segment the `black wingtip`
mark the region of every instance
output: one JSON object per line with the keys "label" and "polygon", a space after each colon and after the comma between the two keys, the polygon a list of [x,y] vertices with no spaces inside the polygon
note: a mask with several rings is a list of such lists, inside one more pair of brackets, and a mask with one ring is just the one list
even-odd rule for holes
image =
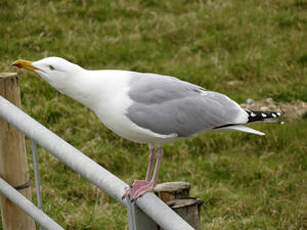
{"label": "black wingtip", "polygon": [[254,111],[246,110],[246,111],[248,114],[248,123],[252,122],[263,121],[266,119],[273,118],[277,118],[281,116],[282,114],[279,112],[262,111]]}

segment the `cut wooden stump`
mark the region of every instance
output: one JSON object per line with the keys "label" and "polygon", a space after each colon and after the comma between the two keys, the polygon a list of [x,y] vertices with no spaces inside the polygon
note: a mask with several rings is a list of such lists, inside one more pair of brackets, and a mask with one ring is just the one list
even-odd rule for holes
{"label": "cut wooden stump", "polygon": [[[200,209],[203,203],[200,199],[196,198],[189,197],[189,194],[191,186],[189,182],[168,182],[166,183],[159,184],[155,187],[154,191],[159,197],[162,200],[169,206],[179,215],[184,219],[193,227],[197,230],[201,230],[200,221]],[[161,230],[163,229],[157,228]]]}

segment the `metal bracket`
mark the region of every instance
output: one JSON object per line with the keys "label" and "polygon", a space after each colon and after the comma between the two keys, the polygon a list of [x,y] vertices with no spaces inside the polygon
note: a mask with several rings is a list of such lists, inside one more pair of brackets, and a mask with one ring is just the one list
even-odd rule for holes
{"label": "metal bracket", "polygon": [[156,230],[158,229],[158,225],[140,209],[137,207],[136,203],[133,199],[132,197],[133,195],[133,189],[131,185],[129,186],[130,192],[130,196],[126,198],[127,200],[128,220],[129,230],[145,230],[143,229],[150,230]]}

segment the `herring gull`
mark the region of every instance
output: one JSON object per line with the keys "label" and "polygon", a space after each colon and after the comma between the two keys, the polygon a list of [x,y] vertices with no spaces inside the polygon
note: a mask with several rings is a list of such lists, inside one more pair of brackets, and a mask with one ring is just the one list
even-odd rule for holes
{"label": "herring gull", "polygon": [[[121,70],[87,70],[62,58],[56,57],[48,57],[34,62],[23,60],[18,60],[13,63],[14,66],[35,72],[60,92],[80,102],[95,112],[98,117],[107,127],[120,136],[134,142],[148,144],[150,151],[148,166],[145,180],[136,180],[133,184],[133,199],[137,199],[145,193],[152,191],[157,182],[160,165],[163,154],[162,145],[171,142],[195,136],[213,130],[235,130],[264,136],[264,133],[243,125],[253,122],[263,122],[267,119],[279,117],[281,113],[262,111],[252,111],[242,108],[235,102],[225,95],[205,89],[203,87],[186,82],[174,77],[148,73],[143,73]],[[123,197],[127,197],[129,193],[129,187],[123,193]]]}

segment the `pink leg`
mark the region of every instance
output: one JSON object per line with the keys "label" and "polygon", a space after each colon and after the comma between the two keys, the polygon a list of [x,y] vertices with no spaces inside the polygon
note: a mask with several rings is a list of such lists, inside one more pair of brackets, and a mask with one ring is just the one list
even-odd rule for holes
{"label": "pink leg", "polygon": [[[161,160],[163,155],[163,151],[161,147],[159,145],[159,152],[156,157],[155,155],[154,149],[150,147],[151,154],[150,157],[146,176],[146,180],[137,180],[132,184],[133,190],[133,200],[135,200],[144,194],[148,192],[152,192],[158,180],[158,176],[161,163]],[[156,158],[157,157],[156,163],[152,179],[149,181],[152,172],[152,168],[155,156]],[[125,188],[125,194],[124,192],[123,198],[128,197],[130,194],[129,186]]]}
{"label": "pink leg", "polygon": [[153,177],[152,180],[154,182],[155,186],[158,180],[159,171],[161,163],[161,162],[163,155],[163,150],[161,146],[160,145],[158,151],[159,149],[159,151],[156,164]]}
{"label": "pink leg", "polygon": [[155,154],[154,147],[150,145],[149,144],[150,153],[150,157],[149,159],[147,171],[145,181],[148,181],[149,183],[152,173],[153,164],[155,159]]}
{"label": "pink leg", "polygon": [[149,183],[139,187],[137,190],[133,190],[133,200],[135,200],[139,198],[141,196],[148,192],[152,192],[156,184],[157,184],[159,171],[161,163],[161,162],[163,155],[163,151],[161,147],[159,145],[159,152],[157,156],[157,159],[155,168],[152,180]]}
{"label": "pink leg", "polygon": [[[150,154],[147,171],[145,180],[137,180],[132,184],[133,192],[134,193],[142,187],[150,183],[150,181],[153,169],[153,165],[156,157],[154,148],[151,144],[150,146],[149,144]],[[125,189],[124,195],[123,193],[122,199],[129,196],[130,194],[130,189],[131,188],[127,187]]]}

